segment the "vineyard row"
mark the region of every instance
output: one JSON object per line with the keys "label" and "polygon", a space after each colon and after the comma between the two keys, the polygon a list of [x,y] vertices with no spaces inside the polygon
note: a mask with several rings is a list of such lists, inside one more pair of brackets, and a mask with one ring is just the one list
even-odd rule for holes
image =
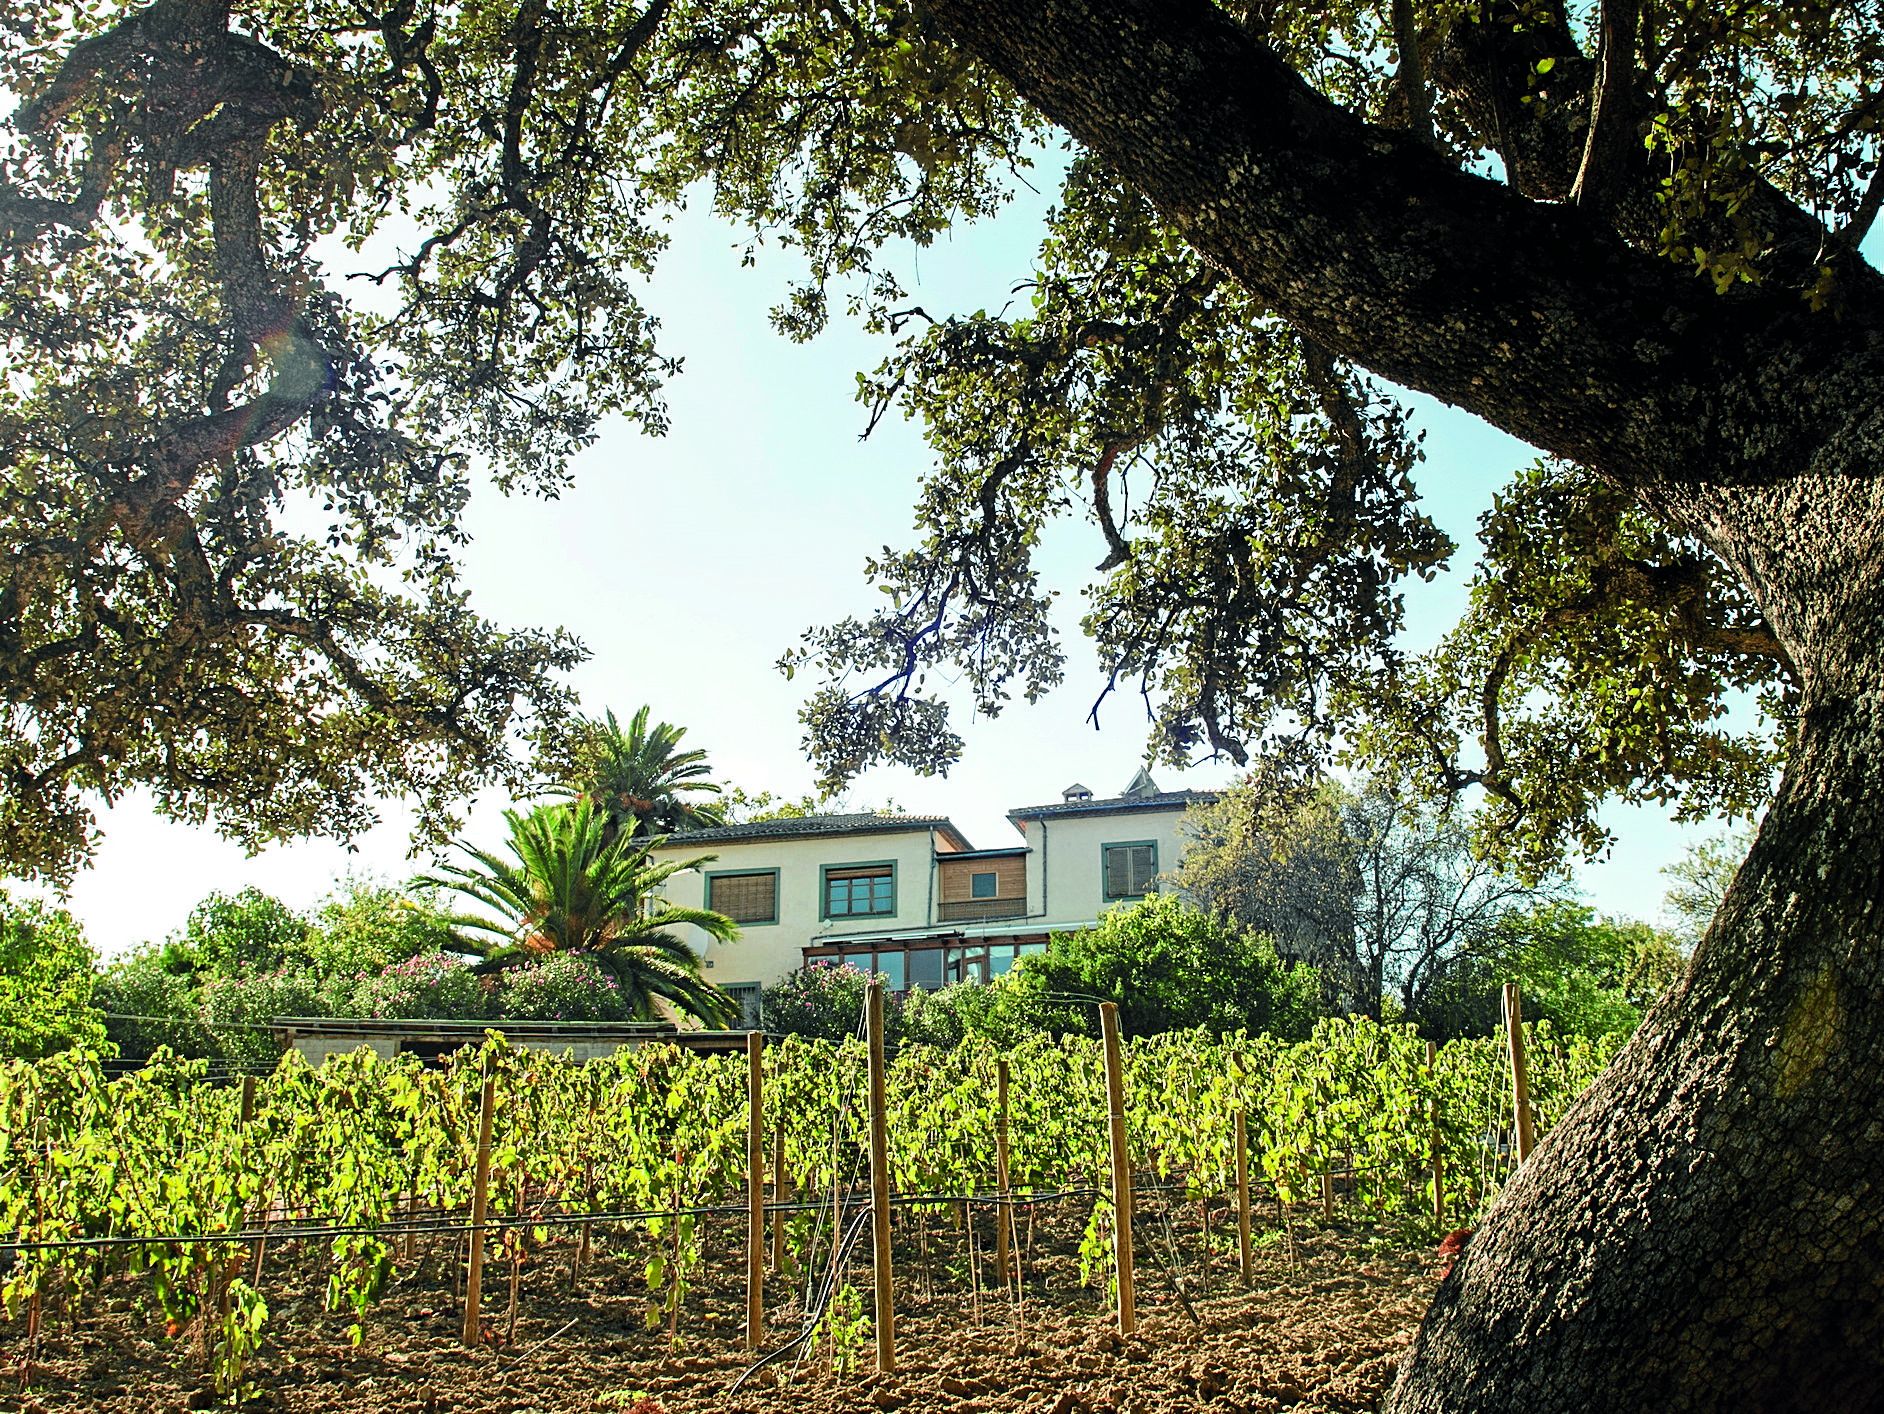
{"label": "vineyard row", "polygon": [[[465,1261],[522,1260],[557,1228],[580,1227],[579,1266],[599,1224],[640,1256],[652,1322],[676,1330],[688,1287],[704,1265],[703,1218],[752,1213],[792,1271],[837,1246],[825,1220],[858,1207],[869,1188],[902,1211],[962,1203],[1089,1202],[1081,1264],[1088,1280],[1117,1284],[1112,1114],[1140,1190],[1199,1197],[1232,1193],[1251,1172],[1283,1207],[1326,1199],[1330,1176],[1348,1174],[1352,1199],[1383,1218],[1417,1228],[1470,1220],[1509,1175],[1514,1122],[1506,1048],[1499,1037],[1448,1042],[1432,1056],[1410,1029],[1355,1019],[1325,1020],[1307,1042],[1181,1034],[1127,1042],[1119,1057],[1119,1105],[1108,1105],[1104,1049],[1096,1040],[1039,1038],[1003,1054],[978,1043],[947,1051],[911,1045],[887,1060],[880,1086],[882,1162],[871,1165],[867,1046],[784,1037],[750,1059],[653,1045],[584,1064],[510,1047],[499,1034],[434,1066],[359,1050],[314,1067],[290,1053],[273,1073],[232,1084],[207,1081],[202,1063],[161,1056],[134,1074],[109,1074],[97,1057],[79,1053],[0,1068],[0,1270],[7,1320],[25,1320],[27,1350],[41,1337],[47,1296],[73,1321],[108,1279],[135,1277],[172,1326],[202,1330],[220,1382],[232,1389],[267,1329],[263,1277],[271,1244],[325,1241],[328,1307],[349,1313],[359,1341],[389,1280],[413,1263],[416,1235],[475,1230]],[[1608,1060],[1606,1047],[1526,1026],[1532,1118],[1546,1130]],[[765,1095],[763,1129],[752,1126],[754,1079]],[[1445,1155],[1444,1193],[1435,1186],[1434,1153]],[[755,1204],[760,1168],[771,1186]]]}

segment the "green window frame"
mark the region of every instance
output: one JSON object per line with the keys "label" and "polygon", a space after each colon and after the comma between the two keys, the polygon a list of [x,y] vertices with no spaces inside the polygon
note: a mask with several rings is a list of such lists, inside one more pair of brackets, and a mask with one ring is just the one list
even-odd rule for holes
{"label": "green window frame", "polygon": [[1155,840],[1108,842],[1101,846],[1102,895],[1107,902],[1141,898],[1151,892],[1158,872],[1158,846]]}
{"label": "green window frame", "polygon": [[[776,925],[779,921],[779,868],[708,871],[705,876],[704,895],[704,907],[711,911],[723,913],[741,927]],[[723,879],[752,879],[769,875],[771,882],[771,902],[770,917],[742,917],[728,908],[716,907],[714,900],[715,881]]]}
{"label": "green window frame", "polygon": [[856,918],[877,918],[893,916],[896,910],[896,861],[880,860],[822,866],[820,876],[820,918],[824,921],[840,921]]}

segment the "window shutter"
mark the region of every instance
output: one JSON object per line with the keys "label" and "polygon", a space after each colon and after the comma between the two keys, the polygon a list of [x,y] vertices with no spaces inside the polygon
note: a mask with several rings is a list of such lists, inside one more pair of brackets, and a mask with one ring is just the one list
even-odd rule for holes
{"label": "window shutter", "polygon": [[1131,859],[1131,894],[1140,895],[1149,892],[1154,881],[1156,872],[1156,850],[1153,844],[1133,846],[1129,852]]}
{"label": "window shutter", "polygon": [[1157,868],[1155,843],[1107,845],[1103,853],[1104,894],[1107,899],[1135,898],[1148,893],[1154,884]]}
{"label": "window shutter", "polygon": [[774,922],[777,917],[776,897],[777,875],[770,872],[761,873],[717,875],[710,880],[708,907],[713,911],[722,913],[737,923]]}

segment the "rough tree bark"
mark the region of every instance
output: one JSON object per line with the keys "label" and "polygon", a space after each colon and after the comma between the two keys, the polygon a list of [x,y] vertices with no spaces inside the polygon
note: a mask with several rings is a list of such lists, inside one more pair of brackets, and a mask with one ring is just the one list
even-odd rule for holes
{"label": "rough tree bark", "polygon": [[1745,579],[1797,669],[1804,689],[1801,728],[1776,802],[1689,974],[1509,1187],[1440,1292],[1392,1400],[1394,1410],[1839,1410],[1884,1404],[1884,862],[1884,480],[1876,474],[1884,409],[1884,281],[1855,257],[1839,255],[1837,313],[1814,313],[1788,290],[1721,295],[1671,263],[1631,248],[1593,210],[1541,203],[1456,170],[1408,136],[1371,128],[1326,101],[1205,0],[927,0],[933,19],[1145,194],[1206,256],[1327,347],[1399,382],[1436,394],[1541,447],[1587,464],[1672,525],[1701,538]]}

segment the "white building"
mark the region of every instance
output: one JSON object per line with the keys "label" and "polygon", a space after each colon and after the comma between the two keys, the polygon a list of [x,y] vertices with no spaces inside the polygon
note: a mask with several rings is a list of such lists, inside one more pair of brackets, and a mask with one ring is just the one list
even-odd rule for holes
{"label": "white building", "polygon": [[945,817],[865,814],[809,816],[687,832],[670,838],[656,853],[662,859],[703,860],[696,870],[675,875],[663,890],[668,903],[723,912],[741,926],[741,938],[731,945],[711,944],[704,933],[688,929],[713,981],[745,1002],[748,1025],[757,1025],[758,991],[811,960],[840,959],[883,975],[890,989],[930,988],[965,979],[985,981],[1006,971],[1021,953],[1043,950],[1051,933],[1093,926],[1104,909],[1150,892],[1158,875],[1176,867],[1185,842],[1178,828],[1186,806],[1210,796],[1196,791],[1162,792],[1142,769],[1120,796],[1096,800],[1084,786],[1070,786],[1059,803],[1009,811],[1019,843],[979,850]]}

